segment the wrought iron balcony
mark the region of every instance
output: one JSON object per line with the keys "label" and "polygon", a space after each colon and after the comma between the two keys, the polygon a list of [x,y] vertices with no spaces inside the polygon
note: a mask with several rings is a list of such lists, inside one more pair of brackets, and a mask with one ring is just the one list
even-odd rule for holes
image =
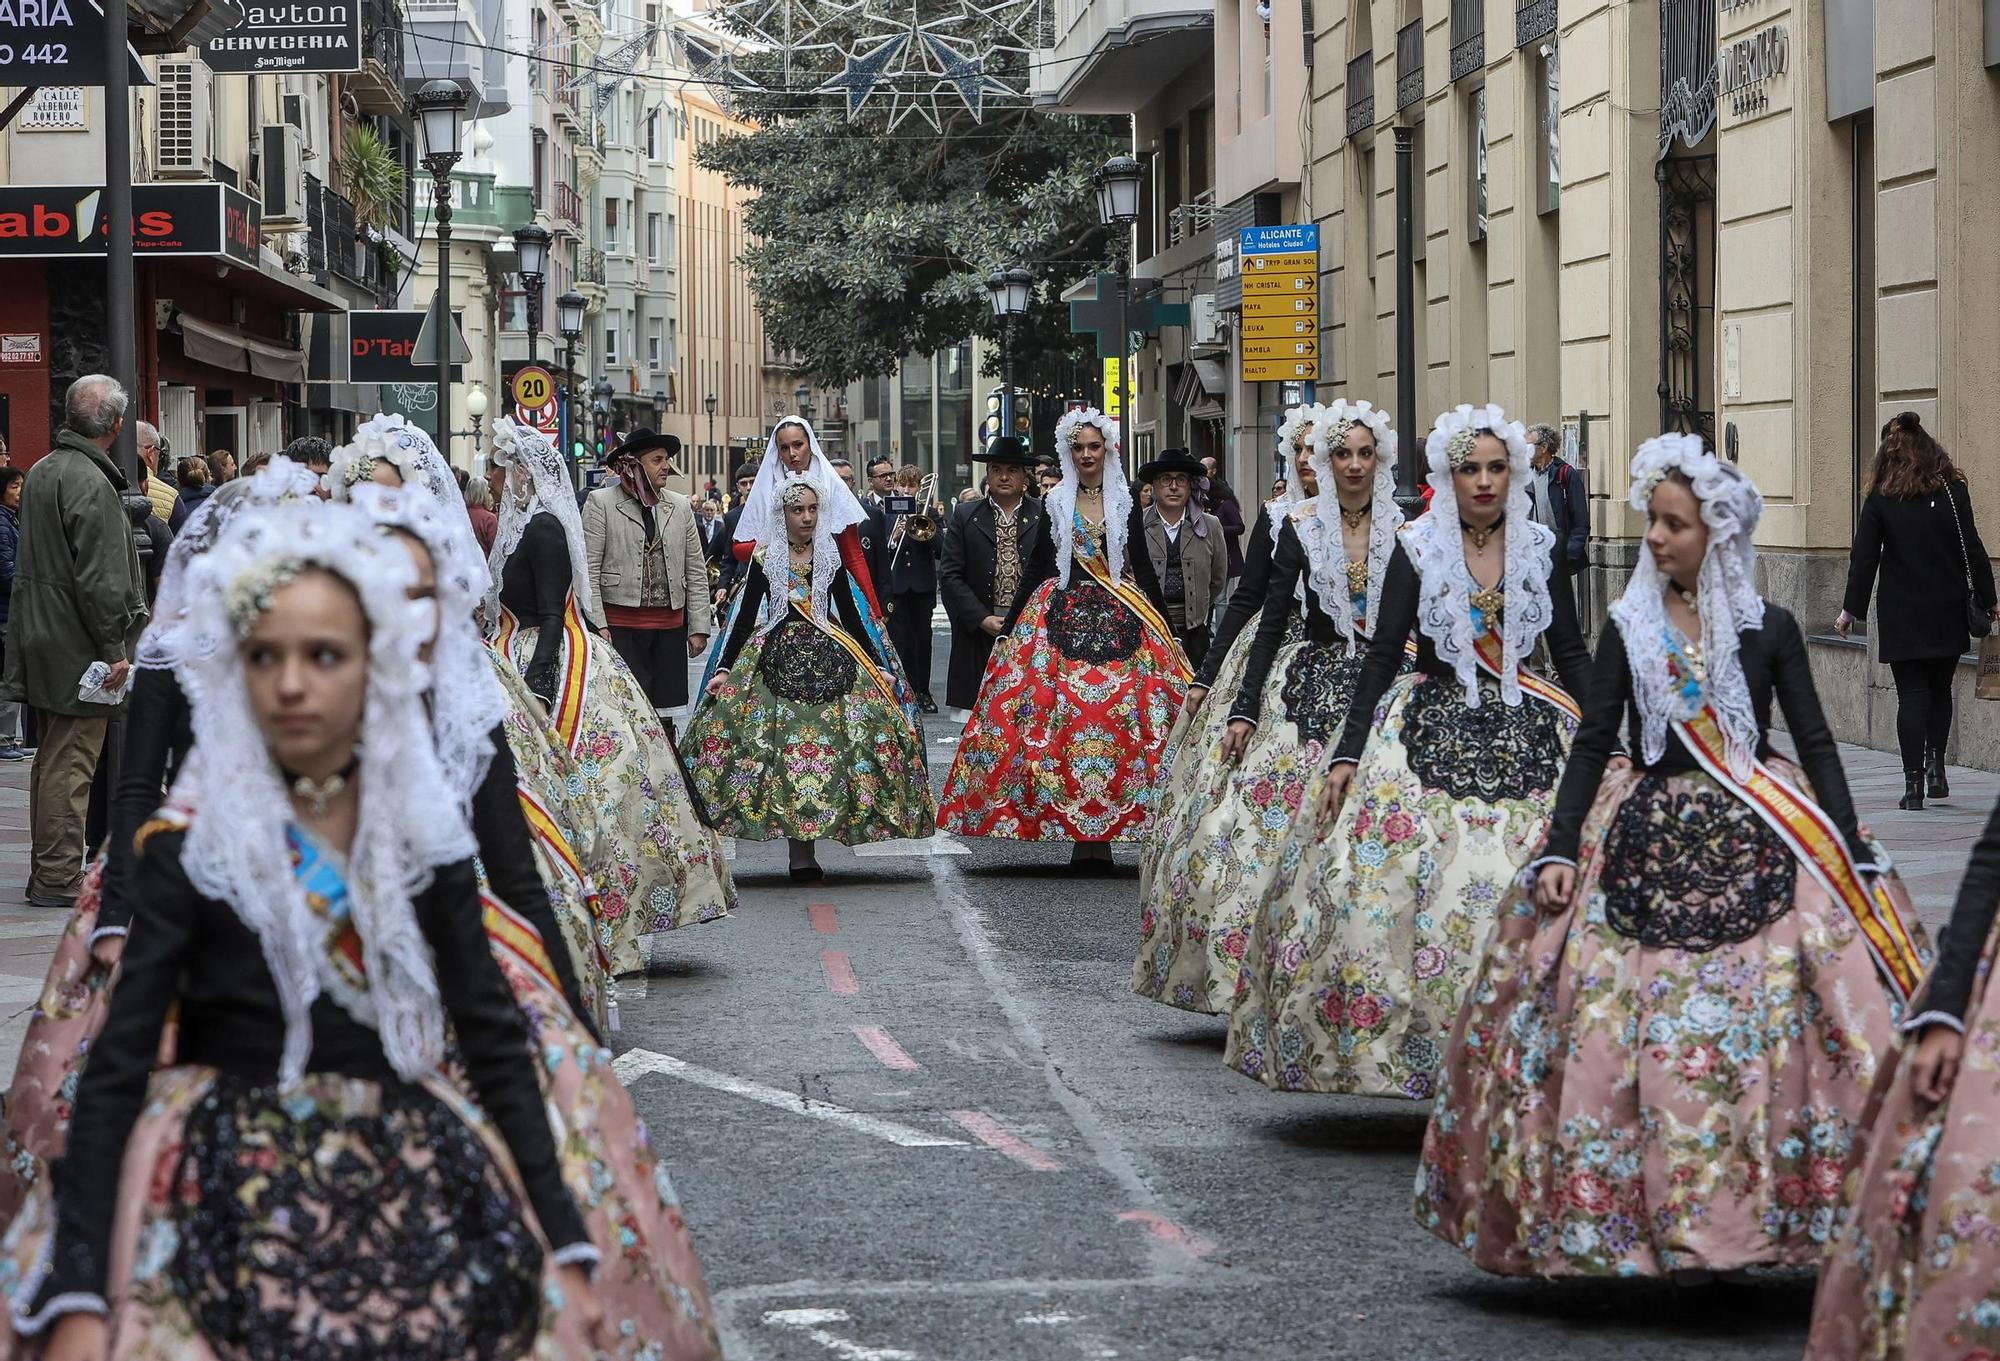
{"label": "wrought iron balcony", "polygon": [[1526,47],[1554,34],[1557,26],[1558,0],[1517,0],[1515,44],[1517,48]]}
{"label": "wrought iron balcony", "polygon": [[347,78],[344,88],[351,92],[364,113],[398,115],[406,109],[403,10],[398,0],[362,0],[362,57],[360,70]]}
{"label": "wrought iron balcony", "polygon": [[306,176],[306,260],[316,282],[325,287],[332,279],[340,279],[368,290],[378,298],[385,299],[393,294],[395,281],[391,270],[384,264],[381,250],[362,234],[352,201],[308,172]]}
{"label": "wrought iron balcony", "polygon": [[1450,79],[1454,82],[1485,66],[1484,33],[1485,0],[1451,0],[1450,19],[1451,52],[1450,61]]}
{"label": "wrought iron balcony", "polygon": [[1425,95],[1424,72],[1424,42],[1423,21],[1419,18],[1410,22],[1396,33],[1397,110],[1421,102]]}
{"label": "wrought iron balcony", "polygon": [[1374,124],[1374,58],[1371,50],[1362,53],[1347,63],[1346,75],[1346,136],[1354,137]]}
{"label": "wrought iron balcony", "polygon": [[606,259],[603,250],[593,247],[585,247],[579,254],[576,276],[577,282],[602,286],[606,283]]}
{"label": "wrought iron balcony", "polygon": [[559,226],[580,236],[583,232],[583,210],[581,196],[575,187],[565,182],[554,184],[553,210]]}
{"label": "wrought iron balcony", "polygon": [[1214,189],[1210,188],[1197,195],[1191,200],[1172,209],[1168,215],[1168,246],[1177,245],[1213,228],[1216,208]]}

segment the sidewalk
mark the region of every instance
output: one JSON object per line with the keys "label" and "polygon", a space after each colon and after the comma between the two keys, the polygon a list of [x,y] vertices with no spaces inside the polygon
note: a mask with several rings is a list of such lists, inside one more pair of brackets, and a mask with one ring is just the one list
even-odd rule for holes
{"label": "sidewalk", "polygon": [[[1960,768],[1951,770],[1952,798],[1928,805],[1923,812],[1899,812],[1894,806],[1903,789],[1899,762],[1894,756],[1859,747],[1841,747],[1860,817],[1894,856],[1924,921],[1935,937],[1948,916],[1968,853],[2000,794],[2000,775]],[[0,765],[0,1084],[11,1079],[12,1064],[65,922],[60,914],[28,908],[24,897],[29,865],[27,782],[30,763]]]}

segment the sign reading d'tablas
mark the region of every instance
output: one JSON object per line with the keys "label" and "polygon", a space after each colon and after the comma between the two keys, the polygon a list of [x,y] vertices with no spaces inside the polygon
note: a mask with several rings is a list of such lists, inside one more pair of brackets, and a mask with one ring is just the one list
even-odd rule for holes
{"label": "sign reading d'tablas", "polygon": [[202,58],[217,73],[349,73],[361,70],[361,26],[358,0],[330,0],[326,3],[309,3],[302,0],[278,0],[274,3],[247,5],[245,21],[203,45]]}

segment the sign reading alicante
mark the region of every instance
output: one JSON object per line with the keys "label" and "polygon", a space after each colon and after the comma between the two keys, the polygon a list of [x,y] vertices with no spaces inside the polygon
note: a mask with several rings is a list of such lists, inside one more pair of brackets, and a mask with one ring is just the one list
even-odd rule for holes
{"label": "sign reading alicante", "polygon": [[331,0],[327,3],[288,2],[249,5],[243,22],[203,46],[203,58],[212,71],[230,73],[347,73],[361,70],[361,26],[358,0]]}

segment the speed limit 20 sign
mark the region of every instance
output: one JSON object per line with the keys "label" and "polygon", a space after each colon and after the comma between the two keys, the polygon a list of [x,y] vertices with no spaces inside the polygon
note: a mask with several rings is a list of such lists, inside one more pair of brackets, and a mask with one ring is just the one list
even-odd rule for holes
{"label": "speed limit 20 sign", "polygon": [[538,411],[554,402],[556,395],[556,385],[552,376],[547,370],[537,366],[527,366],[517,372],[512,379],[512,394],[517,405],[529,411]]}

